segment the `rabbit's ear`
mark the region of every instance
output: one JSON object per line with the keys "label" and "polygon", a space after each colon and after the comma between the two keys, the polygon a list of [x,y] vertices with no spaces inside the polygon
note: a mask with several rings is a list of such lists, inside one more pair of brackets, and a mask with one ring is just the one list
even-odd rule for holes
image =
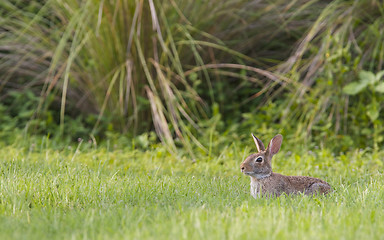
{"label": "rabbit's ear", "polygon": [[256,145],[258,152],[265,151],[265,148],[263,142],[259,139],[252,133],[252,136]]}
{"label": "rabbit's ear", "polygon": [[268,147],[267,151],[272,155],[274,155],[278,153],[280,149],[282,142],[283,138],[281,134],[276,135],[274,138],[271,139],[271,140],[268,146]]}

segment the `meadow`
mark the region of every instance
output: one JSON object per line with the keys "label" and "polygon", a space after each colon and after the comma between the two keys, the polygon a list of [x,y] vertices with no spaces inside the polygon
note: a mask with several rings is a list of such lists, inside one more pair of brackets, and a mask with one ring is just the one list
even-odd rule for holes
{"label": "meadow", "polygon": [[241,174],[239,165],[246,155],[255,150],[250,147],[240,148],[234,144],[224,149],[220,155],[193,160],[188,158],[171,155],[159,144],[146,151],[137,150],[127,147],[93,146],[87,143],[59,148],[54,146],[47,140],[24,147],[17,143],[0,147],[0,239],[253,239],[257,238],[270,239],[382,239],[384,235],[384,190],[382,186],[384,179],[382,171],[383,153],[359,151],[350,152],[336,156],[325,149],[288,151],[286,146],[274,159],[274,171],[289,175],[309,175],[327,180],[335,190],[327,196],[284,196],[268,199],[253,199],[249,193],[249,178]]}
{"label": "meadow", "polygon": [[[0,5],[0,239],[312,239],[384,239],[384,191],[383,187],[384,139],[384,43],[384,4],[377,0],[300,0],[296,1],[210,0],[1,0]],[[267,199],[253,199],[250,194],[249,178],[240,173],[240,162],[256,149],[250,136],[251,131],[265,141],[280,132],[284,137],[283,149],[273,158],[274,171],[287,175],[308,175],[325,179],[335,190],[327,196],[285,196]]]}

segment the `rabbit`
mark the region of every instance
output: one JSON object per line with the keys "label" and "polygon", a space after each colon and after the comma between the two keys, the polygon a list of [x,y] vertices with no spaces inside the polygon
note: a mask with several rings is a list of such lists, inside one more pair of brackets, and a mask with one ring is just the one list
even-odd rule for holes
{"label": "rabbit", "polygon": [[326,182],[320,179],[307,176],[287,176],[272,172],[271,162],[273,155],[277,154],[280,149],[282,143],[283,137],[279,134],[272,138],[266,150],[260,138],[259,140],[252,132],[252,136],[256,145],[258,152],[250,155],[242,162],[240,167],[243,174],[250,176],[251,180],[251,194],[254,198],[274,196],[277,197],[284,193],[288,195],[302,193],[306,195],[323,194],[329,194],[332,190],[331,186]]}

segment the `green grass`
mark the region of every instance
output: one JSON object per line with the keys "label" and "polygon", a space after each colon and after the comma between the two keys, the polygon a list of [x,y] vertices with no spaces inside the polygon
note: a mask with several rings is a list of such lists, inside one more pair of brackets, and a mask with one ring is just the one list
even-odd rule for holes
{"label": "green grass", "polygon": [[326,149],[313,152],[301,151],[297,154],[291,154],[283,148],[274,161],[275,171],[287,174],[307,174],[326,179],[336,190],[327,197],[296,196],[254,200],[249,193],[249,178],[240,173],[239,164],[250,149],[240,150],[234,145],[224,149],[220,156],[199,159],[195,163],[188,158],[171,156],[160,146],[144,152],[127,148],[110,150],[106,146],[93,149],[85,143],[78,148],[68,147],[58,150],[48,144],[36,145],[29,148],[21,148],[17,145],[0,148],[0,239],[213,239],[380,239],[384,234],[384,196],[382,166],[383,153],[351,152],[334,157]]}

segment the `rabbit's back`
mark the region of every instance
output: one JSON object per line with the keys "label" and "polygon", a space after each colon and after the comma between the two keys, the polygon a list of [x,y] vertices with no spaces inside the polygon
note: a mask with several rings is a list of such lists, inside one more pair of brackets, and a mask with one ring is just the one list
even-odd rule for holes
{"label": "rabbit's back", "polygon": [[325,194],[331,191],[331,186],[325,181],[317,178],[306,176],[286,176],[287,180],[289,181],[292,186],[293,189],[297,192],[303,192],[306,194],[311,195],[317,193],[323,193]]}
{"label": "rabbit's back", "polygon": [[322,193],[326,194],[331,191],[330,185],[326,182],[320,179],[312,177],[306,176],[287,176],[276,173],[272,173],[270,177],[262,179],[258,179],[252,178],[251,183],[251,192],[252,196],[256,198],[262,195],[279,196],[284,193],[288,195],[302,193],[309,195],[318,193]]}

